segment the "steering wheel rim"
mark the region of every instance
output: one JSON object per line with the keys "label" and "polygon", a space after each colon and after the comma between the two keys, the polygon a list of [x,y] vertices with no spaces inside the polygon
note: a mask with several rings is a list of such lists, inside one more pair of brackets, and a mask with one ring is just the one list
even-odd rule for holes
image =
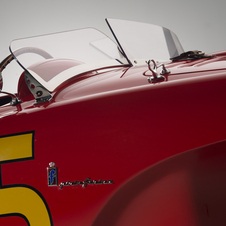
{"label": "steering wheel rim", "polygon": [[32,53],[37,54],[41,56],[46,59],[50,59],[53,58],[49,53],[44,50],[40,48],[34,47],[24,47],[22,48],[21,48],[13,52],[12,54],[15,58],[20,55],[27,53]]}
{"label": "steering wheel rim", "polygon": [[53,58],[49,53],[39,48],[33,47],[24,47],[22,48],[17,50],[12,53],[5,58],[0,64],[0,92],[1,92],[3,85],[2,71],[6,68],[6,66],[18,56],[27,53],[32,53],[37,54],[41,56],[46,59],[50,59]]}

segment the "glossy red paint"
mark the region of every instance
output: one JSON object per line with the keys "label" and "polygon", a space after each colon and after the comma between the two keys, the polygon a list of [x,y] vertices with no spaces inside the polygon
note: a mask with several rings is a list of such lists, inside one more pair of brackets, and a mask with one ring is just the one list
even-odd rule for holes
{"label": "glossy red paint", "polygon": [[[0,112],[1,124],[0,136],[23,133],[29,131],[34,131],[34,159],[27,161],[20,161],[1,164],[1,186],[26,185],[35,189],[40,193],[49,209],[52,225],[96,225],[157,225],[225,225],[226,177],[226,119],[225,93],[226,81],[226,53],[223,52],[210,59],[192,60],[177,62],[167,62],[165,66],[172,71],[164,83],[150,84],[143,73],[147,70],[147,66],[125,67],[101,73],[85,73],[66,82],[55,90],[52,99],[48,102],[34,105],[34,99],[26,85],[22,74],[18,87],[18,95],[23,102],[15,106],[6,105],[1,107]],[[59,187],[49,187],[47,179],[47,168],[50,162],[55,162],[58,169],[58,183],[70,181],[85,181],[87,177],[96,180],[113,180],[114,184],[88,184],[86,188],[80,185]],[[0,224],[15,225],[26,225],[26,221],[20,216],[4,217],[0,218]]]}

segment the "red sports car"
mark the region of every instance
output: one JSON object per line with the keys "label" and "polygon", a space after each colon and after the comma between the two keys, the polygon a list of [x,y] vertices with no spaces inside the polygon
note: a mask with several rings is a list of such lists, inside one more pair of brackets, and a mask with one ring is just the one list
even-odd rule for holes
{"label": "red sports car", "polygon": [[[96,29],[89,28],[22,39],[12,41],[10,45],[10,54],[0,65],[0,221],[0,225],[61,226],[133,226],[137,225],[148,226],[215,226],[226,225],[226,59],[226,51],[208,55],[200,51],[184,51],[176,35],[166,28],[142,23],[108,18],[106,21],[116,41],[115,42]],[[12,93],[2,90],[6,69],[2,76],[2,71],[14,58],[24,70],[19,79],[17,93]]]}

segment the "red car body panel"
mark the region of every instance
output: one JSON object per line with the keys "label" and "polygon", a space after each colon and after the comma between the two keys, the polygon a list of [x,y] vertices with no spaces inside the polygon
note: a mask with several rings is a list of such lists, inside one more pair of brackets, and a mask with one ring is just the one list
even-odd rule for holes
{"label": "red car body panel", "polygon": [[[56,89],[51,100],[41,104],[34,104],[34,99],[27,87],[22,74],[18,86],[18,96],[23,102],[15,106],[2,106],[0,110],[0,139],[30,135],[32,139],[32,154],[27,157],[1,161],[1,181],[0,198],[8,190],[23,188],[31,190],[40,197],[48,213],[49,221],[46,225],[109,225],[156,225],[226,225],[226,181],[226,119],[225,93],[226,81],[226,52],[222,52],[210,59],[186,60],[178,62],[169,62],[164,65],[171,70],[164,83],[150,84],[143,74],[148,70],[147,66],[125,67],[98,74],[85,73],[66,82]],[[10,207],[7,213],[2,206],[0,210],[0,225],[36,225],[30,222],[30,213],[21,208],[17,211]],[[58,170],[58,186],[48,186],[47,169],[50,162],[54,162]],[[16,199],[10,198],[10,202],[18,203],[22,206],[30,205],[30,211],[39,213],[40,208],[25,200],[19,194]],[[101,184],[68,184],[70,182],[87,180],[101,180]]]}

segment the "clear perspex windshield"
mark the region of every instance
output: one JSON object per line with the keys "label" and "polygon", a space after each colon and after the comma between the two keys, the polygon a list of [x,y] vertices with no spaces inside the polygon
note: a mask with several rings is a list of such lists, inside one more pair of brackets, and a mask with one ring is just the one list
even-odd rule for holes
{"label": "clear perspex windshield", "polygon": [[151,24],[137,22],[124,20],[114,19],[110,18],[106,20],[119,46],[120,46],[130,63],[134,65],[134,61],[139,62],[139,60],[148,60],[152,59],[160,61],[166,61],[183,53],[184,51],[176,35],[171,31],[169,29]]}
{"label": "clear perspex windshield", "polygon": [[[115,66],[119,66],[124,64],[128,64],[127,60],[122,55],[114,42],[105,35],[97,30],[92,28],[86,28],[88,29],[83,29],[59,33],[16,40],[11,42],[10,50],[21,66],[26,70],[40,83],[48,90],[52,91],[63,82],[72,77],[85,72],[95,70],[99,68],[106,68]],[[54,69],[48,70],[48,65],[53,64],[56,60],[60,61],[60,65]],[[35,65],[42,65],[42,69],[35,67]]]}
{"label": "clear perspex windshield", "polygon": [[44,87],[51,92],[57,87],[65,81],[77,75],[94,70],[128,65],[133,66],[135,61],[144,64],[146,60],[152,59],[159,60],[169,60],[169,58],[179,55],[183,50],[176,36],[170,31],[164,28],[149,24],[113,19],[108,19],[107,22],[116,40],[116,43],[99,31],[92,28],[82,29],[46,35],[16,40],[12,41],[10,46],[10,50],[20,65],[28,72]]}

